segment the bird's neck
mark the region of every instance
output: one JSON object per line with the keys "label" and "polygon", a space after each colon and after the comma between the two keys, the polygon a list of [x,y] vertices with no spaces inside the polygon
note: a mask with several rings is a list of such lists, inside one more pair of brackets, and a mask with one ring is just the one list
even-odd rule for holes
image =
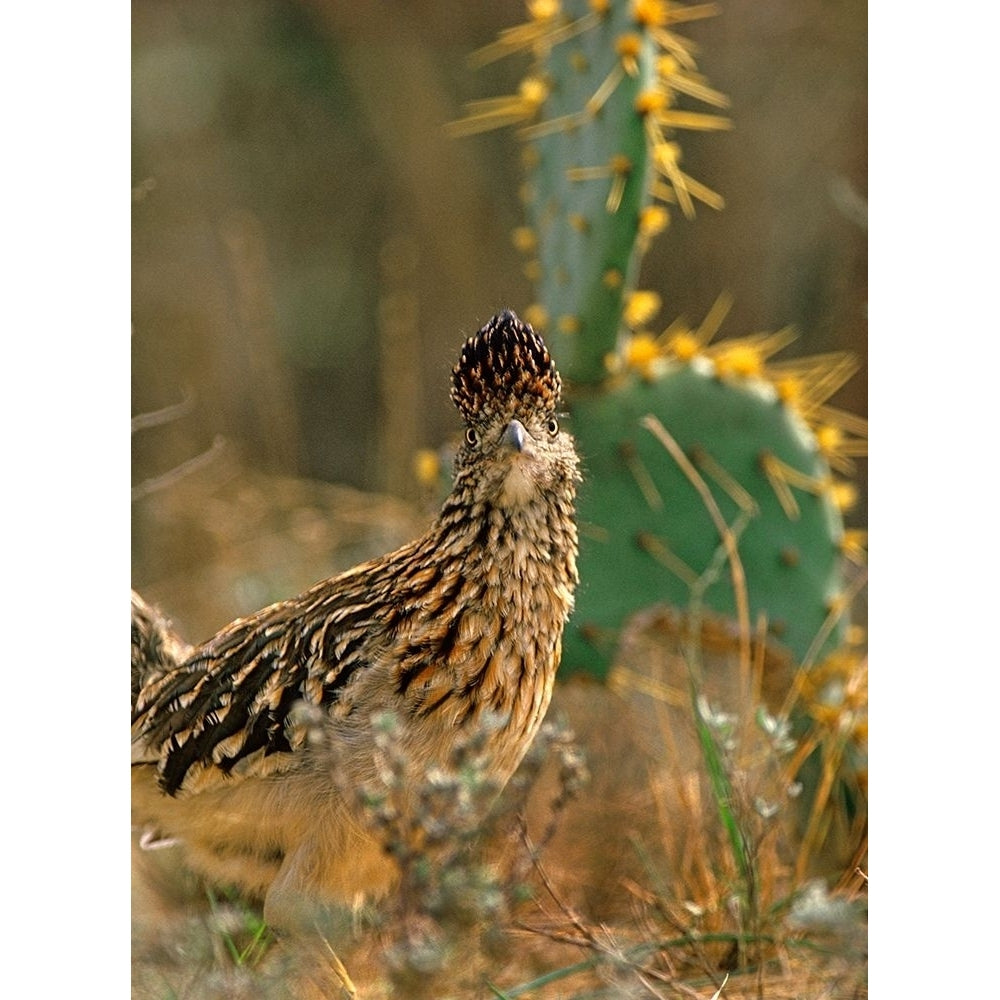
{"label": "bird's neck", "polygon": [[449,497],[430,532],[430,546],[439,557],[460,560],[469,572],[474,568],[484,573],[484,580],[494,580],[502,587],[505,580],[520,579],[527,573],[552,584],[555,580],[572,588],[576,582],[577,533],[573,493],[567,492],[565,496],[539,494],[522,504],[502,506],[483,501],[467,504]]}

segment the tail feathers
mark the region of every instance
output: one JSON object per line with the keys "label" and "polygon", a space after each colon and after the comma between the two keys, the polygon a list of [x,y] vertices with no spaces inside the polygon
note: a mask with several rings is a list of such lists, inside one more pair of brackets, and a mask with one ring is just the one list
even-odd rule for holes
{"label": "tail feathers", "polygon": [[131,706],[134,711],[140,691],[150,682],[173,670],[190,655],[192,648],[175,633],[169,621],[157,610],[146,603],[136,592],[132,590],[131,599]]}

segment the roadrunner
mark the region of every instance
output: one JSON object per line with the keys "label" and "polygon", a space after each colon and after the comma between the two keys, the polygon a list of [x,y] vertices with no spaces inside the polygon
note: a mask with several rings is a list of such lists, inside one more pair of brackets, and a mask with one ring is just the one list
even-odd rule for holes
{"label": "roadrunner", "polygon": [[344,903],[391,889],[396,868],[359,805],[357,792],[379,778],[378,720],[390,712],[407,769],[407,783],[415,785],[433,768],[446,767],[458,742],[481,730],[489,777],[499,788],[511,777],[535,735],[548,706],[577,579],[577,536],[574,505],[579,464],[572,439],[557,422],[562,381],[540,336],[507,309],[467,340],[452,374],[451,397],[464,421],[464,438],[455,458],[453,487],[435,521],[421,538],[237,621],[197,648],[186,648],[139,598],[133,597],[133,824],[143,835],[179,841],[192,869],[264,900],[265,919],[273,925],[293,924],[303,900]]}

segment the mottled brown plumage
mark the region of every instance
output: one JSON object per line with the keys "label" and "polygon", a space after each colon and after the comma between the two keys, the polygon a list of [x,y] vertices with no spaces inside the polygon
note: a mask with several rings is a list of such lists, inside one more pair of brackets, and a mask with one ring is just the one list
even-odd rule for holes
{"label": "mottled brown plumage", "polygon": [[465,423],[465,437],[456,457],[454,485],[435,522],[420,539],[231,624],[176,665],[150,670],[133,702],[133,816],[136,828],[182,842],[193,868],[265,897],[265,917],[281,925],[303,897],[341,902],[389,888],[394,878],[392,864],[362,818],[353,794],[379,774],[372,718],[391,711],[415,783],[430,767],[447,765],[454,746],[489,718],[487,745],[490,775],[501,785],[515,770],[547,710],[577,578],[574,500],[579,467],[572,440],[557,424],[561,380],[541,339],[511,311],[504,311],[466,342],[452,376],[452,397]]}

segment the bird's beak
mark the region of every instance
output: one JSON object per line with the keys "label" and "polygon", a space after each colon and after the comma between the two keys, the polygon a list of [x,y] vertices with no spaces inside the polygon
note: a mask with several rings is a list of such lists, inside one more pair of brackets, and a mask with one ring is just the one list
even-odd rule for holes
{"label": "bird's beak", "polygon": [[527,443],[529,436],[525,428],[521,422],[515,419],[509,423],[502,437],[502,443],[518,453],[523,452]]}

